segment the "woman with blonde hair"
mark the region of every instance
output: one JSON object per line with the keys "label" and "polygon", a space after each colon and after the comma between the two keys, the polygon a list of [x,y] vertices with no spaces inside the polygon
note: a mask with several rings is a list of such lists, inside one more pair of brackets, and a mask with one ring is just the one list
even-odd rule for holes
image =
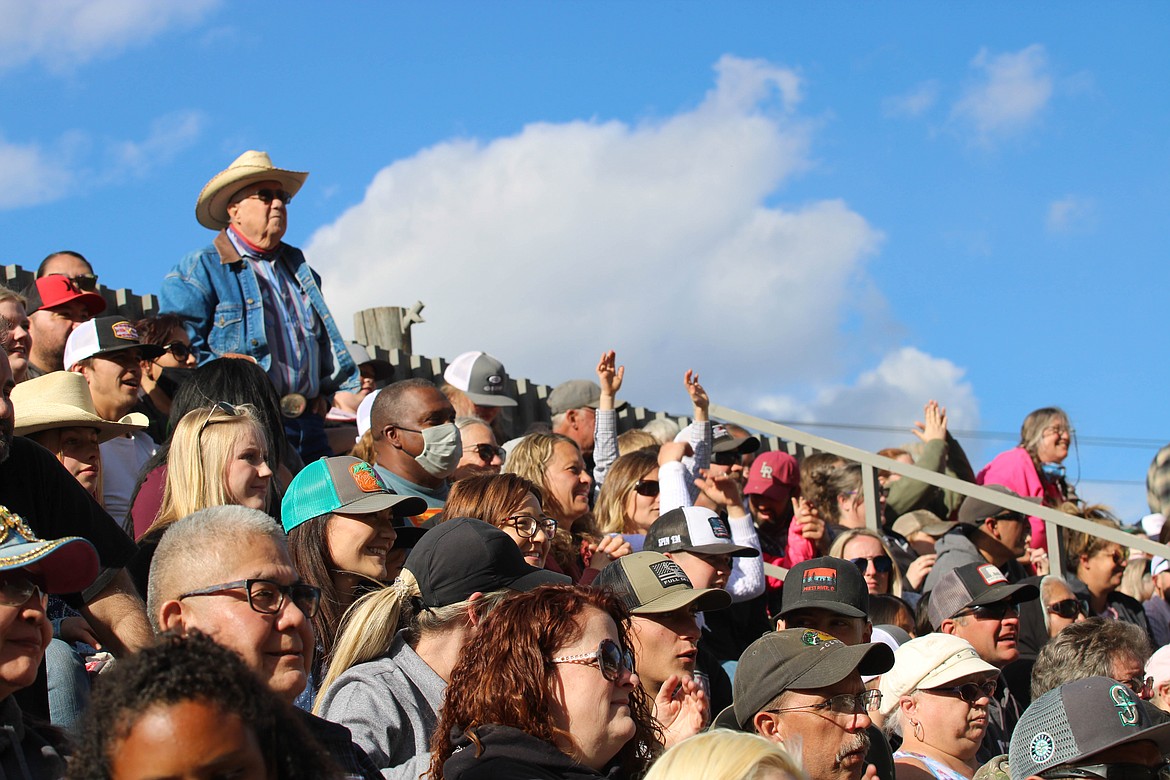
{"label": "woman with blonde hair", "polygon": [[643,780],[802,780],[806,777],[800,767],[798,757],[787,752],[784,746],[756,734],[722,729],[715,729],[687,739],[666,751],[653,765]]}
{"label": "woman with blonde hair", "polygon": [[655,450],[643,449],[620,456],[614,463],[600,491],[595,511],[595,526],[598,533],[640,534],[644,535],[659,515],[658,455]]}
{"label": "woman with blonde hair", "polygon": [[429,530],[412,550],[395,585],[361,597],[347,613],[315,705],[316,714],[347,727],[355,741],[385,776],[416,778],[426,770],[430,760],[429,745],[450,676],[463,647],[491,609],[513,591],[525,591],[543,584],[567,582],[567,578],[525,564],[516,545],[500,530],[480,520],[458,517]]}
{"label": "woman with blonde hair", "polygon": [[[853,561],[865,578],[870,594],[889,594],[905,599],[908,591],[916,591],[924,581],[933,563],[933,556],[921,556],[912,563],[905,576],[884,537],[879,533],[867,528],[856,528],[846,530],[837,536],[829,551],[830,556]],[[914,602],[918,599],[915,593]]]}
{"label": "woman with blonde hair", "polygon": [[155,520],[139,540],[139,551],[128,568],[140,592],[145,593],[150,563],[159,540],[172,523],[200,509],[223,505],[238,505],[270,512],[277,506],[272,488],[273,471],[269,465],[269,445],[258,411],[249,404],[234,405],[219,402],[210,406],[195,408],[183,416],[175,427],[170,443],[162,502]]}
{"label": "woman with blonde hair", "polygon": [[26,298],[8,287],[0,285],[0,345],[6,350],[15,383],[20,384],[29,379],[28,371],[31,342],[29,317],[26,312],[27,304]]}
{"label": "woman with blonde hair", "polygon": [[567,436],[550,433],[534,433],[525,437],[511,449],[503,471],[521,476],[541,487],[545,514],[557,521],[558,527],[546,567],[567,574],[576,582],[589,583],[599,570],[613,559],[629,552],[631,546],[618,536],[601,537],[595,532],[589,510],[589,497],[592,481],[577,443]]}

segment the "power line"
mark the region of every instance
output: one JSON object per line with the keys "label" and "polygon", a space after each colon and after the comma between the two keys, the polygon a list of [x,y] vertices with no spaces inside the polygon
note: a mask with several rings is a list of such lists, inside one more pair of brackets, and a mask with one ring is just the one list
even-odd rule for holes
{"label": "power line", "polygon": [[[1138,449],[1159,449],[1168,442],[1163,439],[1153,439],[1132,437],[1084,436],[1077,436],[1076,441],[1079,445],[1099,447]],[[820,428],[885,433],[908,433],[905,427],[862,424],[775,420],[776,423],[796,428]],[[957,438],[1016,441],[1019,433],[987,431],[954,430],[950,432]]]}

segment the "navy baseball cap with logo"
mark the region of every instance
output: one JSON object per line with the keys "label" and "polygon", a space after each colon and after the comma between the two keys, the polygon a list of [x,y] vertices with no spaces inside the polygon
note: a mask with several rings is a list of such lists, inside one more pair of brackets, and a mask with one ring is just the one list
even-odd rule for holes
{"label": "navy baseball cap with logo", "polygon": [[956,568],[942,576],[932,590],[927,610],[931,624],[937,629],[945,619],[952,618],[960,612],[971,607],[988,605],[1003,602],[1017,604],[1039,598],[1039,589],[1033,584],[1011,584],[999,568],[989,563],[970,563]]}
{"label": "navy baseball cap with logo", "polygon": [[782,593],[781,617],[795,610],[806,608],[819,608],[850,617],[868,618],[869,596],[867,587],[863,576],[852,562],[839,558],[826,556],[802,562],[791,568],[785,578]]}
{"label": "navy baseball cap with logo", "polygon": [[[1148,705],[1135,695],[1126,685],[1109,678],[1096,676],[1073,681],[1047,692],[1032,703],[1021,716],[1012,734],[1008,756],[1012,780],[1023,780],[1063,765],[1088,766],[1094,765],[1093,755],[1140,741],[1152,741],[1163,756],[1170,753],[1170,723],[1155,720]],[[1119,774],[1118,777],[1150,777],[1162,775],[1151,774]]]}
{"label": "navy baseball cap with logo", "polygon": [[678,564],[660,553],[644,551],[621,557],[603,568],[594,582],[594,587],[607,589],[614,593],[634,615],[647,615],[671,612],[693,604],[697,611],[717,610],[730,606],[731,598],[727,591],[719,588],[696,589]]}
{"label": "navy baseball cap with logo", "polygon": [[673,509],[661,515],[647,531],[644,549],[661,553],[678,551],[717,555],[730,555],[734,557],[759,557],[759,549],[733,543],[727,522],[711,509],[691,506]]}

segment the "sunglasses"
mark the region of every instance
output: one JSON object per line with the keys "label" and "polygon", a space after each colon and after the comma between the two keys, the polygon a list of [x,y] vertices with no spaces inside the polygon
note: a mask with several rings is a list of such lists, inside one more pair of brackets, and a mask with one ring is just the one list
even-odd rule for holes
{"label": "sunglasses", "polygon": [[39,584],[23,574],[18,572],[0,575],[0,605],[12,607],[19,607],[25,604],[34,593],[43,592]]}
{"label": "sunglasses", "polygon": [[75,284],[79,288],[84,291],[94,292],[97,288],[97,283],[98,277],[94,274],[80,274],[69,277]]}
{"label": "sunglasses", "polygon": [[1117,763],[1071,766],[1059,766],[1039,773],[1039,777],[1051,780],[1058,778],[1086,778],[1104,780],[1170,780],[1170,763],[1165,762],[1153,767],[1128,763]]}
{"label": "sunglasses", "polygon": [[1059,601],[1046,605],[1047,611],[1052,614],[1067,619],[1075,619],[1078,615],[1085,615],[1086,617],[1090,615],[1090,606],[1087,600],[1071,598]]}
{"label": "sunglasses", "polygon": [[493,459],[497,457],[503,462],[505,458],[505,453],[504,448],[485,443],[471,445],[463,445],[467,448],[469,448],[475,451],[476,455],[482,462],[490,464]]}
{"label": "sunglasses", "polygon": [[175,341],[163,346],[163,349],[173,355],[176,360],[181,361],[186,361],[192,355],[197,353],[191,346],[184,342],[180,341]]}
{"label": "sunglasses", "polygon": [[1148,701],[1153,695],[1153,680],[1152,676],[1147,676],[1143,678],[1139,677],[1126,680],[1114,680],[1125,685],[1141,698]]}
{"label": "sunglasses", "polygon": [[225,401],[218,401],[213,404],[207,417],[199,428],[199,434],[201,435],[203,430],[210,424],[217,411],[236,418],[244,413],[235,406]]}
{"label": "sunglasses", "polygon": [[994,604],[977,606],[971,607],[956,614],[955,617],[966,616],[973,616],[977,619],[982,620],[1003,620],[1007,616],[1009,612],[1014,616],[1018,616],[1018,607],[1016,604],[1007,602],[1000,602]]}
{"label": "sunglasses", "polygon": [[714,452],[711,457],[711,460],[714,464],[724,466],[732,466],[740,463],[740,455],[736,450],[722,452]]}
{"label": "sunglasses", "polygon": [[954,687],[935,688],[925,689],[930,693],[941,695],[956,696],[971,705],[977,704],[981,699],[993,697],[996,691],[997,681],[993,679],[980,684],[972,682]]}
{"label": "sunglasses", "polygon": [[872,562],[876,573],[880,574],[885,573],[890,573],[893,568],[893,561],[888,555],[882,555],[870,558],[862,557],[849,559],[858,569],[864,575],[868,569],[869,563]]}
{"label": "sunglasses", "polygon": [[660,484],[658,480],[643,480],[639,479],[633,487],[633,491],[639,495],[646,497],[654,497],[659,495],[660,489]]}
{"label": "sunglasses", "polygon": [[634,660],[632,652],[627,649],[623,649],[613,640],[606,638],[601,641],[596,651],[590,653],[552,658],[550,663],[557,664],[565,663],[597,666],[605,679],[611,682],[615,682],[620,678],[622,671],[634,673]]}
{"label": "sunglasses", "polygon": [[292,201],[292,194],[284,190],[274,190],[266,188],[257,191],[246,197],[248,198],[258,198],[262,203],[269,204],[277,198],[287,205]]}

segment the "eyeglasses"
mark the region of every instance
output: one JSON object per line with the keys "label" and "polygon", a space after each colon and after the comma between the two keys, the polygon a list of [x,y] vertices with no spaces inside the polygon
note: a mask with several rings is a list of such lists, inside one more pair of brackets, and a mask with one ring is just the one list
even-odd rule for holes
{"label": "eyeglasses", "polygon": [[1153,679],[1150,675],[1144,678],[1138,677],[1126,680],[1114,680],[1125,685],[1141,698],[1147,700],[1153,697]]}
{"label": "eyeglasses", "polygon": [[866,557],[853,558],[849,559],[858,569],[864,575],[868,569],[869,563],[872,562],[876,573],[890,573],[893,568],[893,561],[888,555],[881,555],[868,558]]}
{"label": "eyeglasses", "polygon": [[1054,434],[1058,438],[1065,435],[1069,436],[1070,438],[1075,435],[1075,429],[1064,426],[1048,426],[1042,430],[1042,435]]}
{"label": "eyeglasses", "polygon": [[518,514],[507,517],[506,521],[515,528],[518,534],[524,538],[530,538],[534,536],[538,527],[550,538],[554,535],[557,529],[557,521],[550,517],[536,517],[524,514]]}
{"label": "eyeglasses", "polygon": [[607,638],[601,641],[596,651],[590,653],[552,658],[550,663],[557,664],[564,663],[597,666],[605,679],[611,682],[615,682],[620,678],[622,671],[634,673],[634,659],[631,650],[620,648],[617,643]]}
{"label": "eyeglasses", "polygon": [[284,585],[265,579],[246,579],[211,586],[180,595],[178,600],[198,596],[212,595],[231,590],[245,589],[250,609],[263,614],[277,614],[290,599],[309,619],[314,617],[319,607],[321,592],[319,588],[302,582]]}
{"label": "eyeglasses", "polygon": [[874,689],[858,694],[842,694],[831,697],[822,703],[770,710],[765,711],[772,713],[779,713],[802,710],[820,710],[827,709],[838,714],[854,715],[876,710],[880,707],[882,694],[879,690]]}
{"label": "eyeglasses", "polygon": [[645,480],[639,479],[632,488],[636,494],[646,497],[654,497],[659,495],[660,491],[660,484],[658,480]]}
{"label": "eyeglasses", "polygon": [[96,291],[98,276],[94,274],[79,274],[68,277],[82,290],[91,292]]}
{"label": "eyeglasses", "polygon": [[974,606],[957,613],[954,617],[967,616],[973,616],[977,619],[984,620],[1003,620],[1010,613],[1014,616],[1018,616],[1018,608],[1016,604],[1007,602],[1000,602],[995,604]]}
{"label": "eyeglasses", "polygon": [[732,466],[740,463],[740,454],[734,450],[723,452],[716,452],[712,453],[711,460],[714,464],[724,466]]}
{"label": "eyeglasses", "polygon": [[1106,780],[1170,780],[1170,763],[1165,762],[1153,767],[1138,764],[1124,763],[1100,764],[1076,766],[1058,766],[1039,773],[1039,777],[1054,780],[1058,778],[1088,778]]}
{"label": "eyeglasses", "polygon": [[968,704],[975,705],[983,698],[990,698],[994,696],[997,686],[997,681],[993,679],[980,684],[972,682],[966,683],[961,686],[923,689],[930,693],[942,695],[956,696]]}
{"label": "eyeglasses", "polygon": [[192,355],[197,355],[196,350],[186,343],[181,341],[174,341],[162,347],[166,352],[170,352],[177,361],[186,361]]}
{"label": "eyeglasses", "polygon": [[263,204],[270,204],[273,200],[278,199],[287,205],[292,202],[292,194],[284,190],[275,190],[263,188],[245,197],[244,199],[253,198],[259,199]]}
{"label": "eyeglasses", "polygon": [[1079,615],[1090,616],[1090,606],[1087,600],[1071,598],[1051,603],[1046,606],[1047,611],[1050,613],[1066,619],[1074,619]]}
{"label": "eyeglasses", "polygon": [[43,592],[40,585],[28,577],[18,572],[0,575],[0,605],[12,607],[19,607],[25,604],[34,593]]}
{"label": "eyeglasses", "polygon": [[1011,512],[1005,513],[993,516],[989,519],[996,521],[1004,521],[1029,522],[1027,517],[1019,513]]}
{"label": "eyeglasses", "polygon": [[241,416],[243,412],[233,405],[224,401],[218,401],[213,404],[207,417],[199,428],[200,435],[210,422],[217,411],[222,412],[233,417]]}
{"label": "eyeglasses", "polygon": [[475,451],[477,456],[482,462],[490,464],[493,459],[499,457],[502,462],[505,457],[505,452],[503,448],[486,443],[471,445],[463,445],[465,449],[471,448]]}

